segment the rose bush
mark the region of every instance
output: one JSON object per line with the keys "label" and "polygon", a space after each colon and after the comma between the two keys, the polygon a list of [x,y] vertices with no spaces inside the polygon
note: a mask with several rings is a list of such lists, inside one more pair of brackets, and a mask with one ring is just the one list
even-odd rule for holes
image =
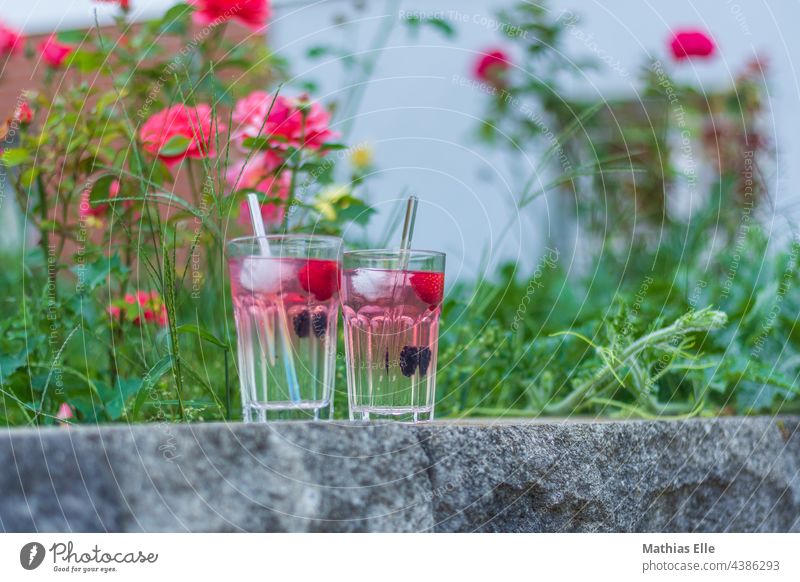
{"label": "rose bush", "polygon": [[[275,233],[298,229],[337,234],[351,221],[366,223],[373,211],[358,192],[365,190],[366,165],[347,167],[346,146],[341,143],[328,107],[304,92],[276,89],[285,80],[284,63],[268,50],[263,32],[269,25],[270,4],[264,0],[199,0],[171,7],[162,17],[133,27],[128,20],[129,3],[119,1],[115,28],[59,32],[30,47],[25,54],[46,64],[40,85],[21,95],[4,128],[0,170],[25,216],[29,237],[20,255],[5,258],[9,266],[0,276],[10,300],[2,305],[0,422],[38,424],[127,420],[236,418],[238,389],[231,354],[234,344],[224,254],[224,240],[252,232],[241,206],[247,192],[259,195],[266,226]],[[4,26],[0,28],[0,52],[22,55],[25,39]],[[328,194],[334,184],[340,193],[335,199]]]}

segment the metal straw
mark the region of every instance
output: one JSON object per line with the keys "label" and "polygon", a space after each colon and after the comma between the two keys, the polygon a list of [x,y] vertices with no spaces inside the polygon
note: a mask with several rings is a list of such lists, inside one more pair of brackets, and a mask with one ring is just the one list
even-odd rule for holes
{"label": "metal straw", "polygon": [[[278,333],[282,348],[284,363],[290,398],[295,402],[300,402],[299,387],[290,339],[288,322],[280,294],[276,298],[279,323]],[[266,257],[272,256],[266,236],[266,232],[257,196],[253,193],[248,193],[247,201],[254,233],[258,242],[261,256]]]}
{"label": "metal straw", "polygon": [[414,226],[418,202],[418,196],[411,195],[408,199],[402,234],[400,249],[404,250],[408,250],[413,236]]}
{"label": "metal straw", "polygon": [[400,266],[402,271],[407,268],[409,257],[409,251],[413,234],[418,202],[418,196],[412,195],[408,198],[400,246],[401,253]]}

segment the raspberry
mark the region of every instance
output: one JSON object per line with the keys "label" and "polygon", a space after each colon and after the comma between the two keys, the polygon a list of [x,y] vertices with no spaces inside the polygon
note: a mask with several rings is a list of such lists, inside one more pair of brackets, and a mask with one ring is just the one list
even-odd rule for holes
{"label": "raspberry", "polygon": [[311,327],[314,334],[317,338],[323,338],[326,333],[328,320],[327,319],[327,314],[323,311],[313,313],[311,321]]}
{"label": "raspberry", "polygon": [[296,334],[299,338],[306,338],[309,334],[311,321],[308,310],[304,310],[293,317],[293,327]]}
{"label": "raspberry", "polygon": [[330,299],[339,288],[339,279],[340,275],[337,263],[335,261],[316,259],[309,259],[303,268],[299,271],[298,276],[301,287],[306,291],[313,294],[317,300],[322,301]]}
{"label": "raspberry", "polygon": [[444,273],[432,272],[414,272],[410,277],[410,284],[419,298],[424,302],[432,306],[438,305],[442,301],[444,281]]}

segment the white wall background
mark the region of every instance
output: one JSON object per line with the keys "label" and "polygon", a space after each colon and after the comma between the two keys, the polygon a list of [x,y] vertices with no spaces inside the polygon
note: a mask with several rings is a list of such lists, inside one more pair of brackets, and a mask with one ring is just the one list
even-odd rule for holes
{"label": "white wall background", "polygon": [[[402,24],[393,27],[353,122],[350,143],[371,142],[380,172],[371,185],[372,201],[387,215],[391,202],[407,189],[423,198],[414,246],[447,250],[449,257],[448,279],[476,270],[481,252],[488,247],[494,257],[518,258],[531,265],[548,234],[562,227],[551,204],[544,199],[513,221],[503,248],[495,246],[501,231],[516,214],[513,201],[521,186],[519,176],[512,168],[535,162],[535,151],[516,163],[476,142],[474,133],[487,97],[454,81],[454,76],[468,76],[476,52],[488,46],[503,46],[502,36],[491,28],[496,9],[510,2],[425,0],[396,2],[372,0],[362,13],[353,9],[353,1],[283,1],[274,3],[274,16],[269,33],[272,48],[291,60],[297,83],[307,79],[319,82],[322,99],[341,99],[348,87],[339,62],[310,62],[302,58],[310,45],[344,43],[357,53],[369,50],[382,27],[405,11],[442,16],[457,28],[457,38],[449,40],[427,27],[414,39]],[[670,28],[699,25],[712,33],[719,45],[719,57],[708,62],[686,64],[681,73],[706,87],[729,84],[738,67],[756,55],[770,63],[770,129],[779,160],[770,181],[778,217],[795,213],[798,171],[793,162],[800,156],[800,84],[794,59],[800,52],[800,37],[794,30],[800,18],[800,3],[787,0],[673,0],[669,2],[612,0],[555,0],[550,6],[556,13],[569,9],[584,16],[580,28],[592,41],[570,38],[574,54],[609,58],[620,62],[624,72],[589,73],[570,90],[598,97],[636,92],[638,71],[648,55],[665,57]],[[87,0],[0,0],[0,20],[32,32],[90,24],[95,4]],[[144,15],[158,13],[169,0],[131,0],[135,11]],[[346,28],[334,26],[337,15],[356,15],[359,22]],[[349,121],[339,117],[336,126],[343,129]],[[111,7],[99,5],[102,13],[110,13]]]}

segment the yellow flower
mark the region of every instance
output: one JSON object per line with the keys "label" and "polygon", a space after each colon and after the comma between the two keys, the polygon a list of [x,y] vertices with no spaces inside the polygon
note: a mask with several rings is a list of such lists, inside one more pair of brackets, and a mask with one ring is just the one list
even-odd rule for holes
{"label": "yellow flower", "polygon": [[350,156],[351,163],[356,169],[363,170],[369,168],[373,162],[373,152],[372,147],[368,144],[361,144],[353,149]]}
{"label": "yellow flower", "polygon": [[331,185],[322,190],[318,195],[314,206],[326,219],[332,221],[336,219],[337,215],[335,205],[344,198],[350,196],[350,190],[348,186],[344,185]]}
{"label": "yellow flower", "polygon": [[88,228],[100,228],[104,226],[104,222],[97,217],[90,215],[85,218],[85,223]]}

